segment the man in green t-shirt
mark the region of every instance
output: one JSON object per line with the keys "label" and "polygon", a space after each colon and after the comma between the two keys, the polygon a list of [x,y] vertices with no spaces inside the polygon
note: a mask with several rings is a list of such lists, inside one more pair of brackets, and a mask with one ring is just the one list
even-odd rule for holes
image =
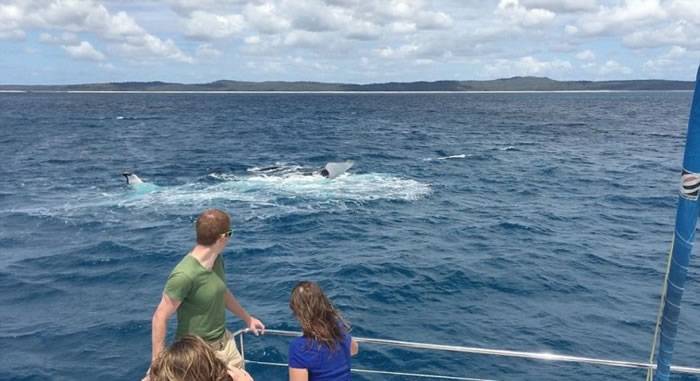
{"label": "man in green t-shirt", "polygon": [[243,362],[229,331],[225,327],[225,309],[229,310],[243,320],[253,333],[264,332],[265,327],[261,321],[252,316],[241,306],[236,298],[228,288],[226,283],[222,253],[230,239],[232,233],[229,216],[221,210],[211,209],[203,212],[196,221],[197,242],[193,249],[181,260],[168,277],[161,300],[153,315],[152,324],[152,364],[165,347],[165,342],[168,319],[177,312],[177,321],[176,340],[188,334],[199,336],[209,343],[219,357],[230,369],[243,368]]}

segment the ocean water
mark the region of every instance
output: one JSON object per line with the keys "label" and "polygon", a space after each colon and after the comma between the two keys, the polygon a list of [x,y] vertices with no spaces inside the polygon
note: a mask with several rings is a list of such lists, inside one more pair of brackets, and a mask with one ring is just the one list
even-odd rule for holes
{"label": "ocean water", "polygon": [[[648,358],[674,220],[683,146],[691,97],[690,92],[633,92],[621,93],[432,94],[0,94],[0,380],[139,380],[150,360],[150,319],[169,271],[190,248],[194,238],[193,221],[204,208],[217,207],[232,213],[235,235],[224,255],[229,286],[248,310],[274,329],[299,329],[288,308],[289,291],[299,279],[318,281],[352,325],[356,336],[564,354],[634,361]],[[353,364],[358,368],[438,374],[499,380],[641,380],[644,371],[364,346]],[[700,366],[700,268],[695,260],[686,286],[674,364]],[[246,338],[247,359],[286,362],[286,338]],[[350,173],[333,180],[302,175],[330,161],[354,160]],[[119,174],[128,169],[159,188],[149,193],[132,192]],[[257,380],[285,380],[286,369],[252,365],[248,368]],[[397,380],[406,378],[357,374],[357,380]],[[257,169],[274,165],[284,169],[268,176]],[[229,315],[228,328],[239,329],[242,323]]]}

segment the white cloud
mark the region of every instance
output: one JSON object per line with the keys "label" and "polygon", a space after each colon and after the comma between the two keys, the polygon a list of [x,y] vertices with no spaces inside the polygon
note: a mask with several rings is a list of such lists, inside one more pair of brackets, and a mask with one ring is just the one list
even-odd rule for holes
{"label": "white cloud", "polygon": [[249,23],[258,31],[262,33],[269,34],[281,33],[290,29],[291,23],[287,18],[280,14],[279,9],[274,3],[264,3],[263,4],[257,5],[250,4],[246,5],[244,12],[246,20]]}
{"label": "white cloud", "polygon": [[420,58],[413,61],[413,64],[417,66],[425,66],[433,64],[435,61],[431,59],[428,59]]}
{"label": "white cloud", "polygon": [[222,55],[221,51],[213,47],[212,44],[208,43],[203,43],[205,44],[201,44],[197,47],[196,54],[197,56],[203,58],[214,58],[218,57]]}
{"label": "white cloud", "polygon": [[535,75],[536,74],[544,74],[550,72],[563,70],[565,71],[570,70],[572,66],[569,61],[556,59],[549,61],[541,61],[531,56],[527,56],[520,59],[518,63],[523,65],[524,71],[526,73]]}
{"label": "white cloud", "polygon": [[300,56],[296,56],[292,57],[287,57],[289,65],[294,65],[300,68],[311,69],[317,71],[328,72],[338,70],[337,66],[317,61],[310,61]]}
{"label": "white cloud", "polygon": [[298,30],[312,32],[320,32],[338,30],[352,19],[348,9],[334,6],[329,6],[319,0],[308,0],[306,1],[298,1],[292,4],[287,5],[284,10],[292,19],[291,23],[294,28]]}
{"label": "white cloud", "polygon": [[390,24],[390,30],[395,33],[402,34],[412,33],[417,31],[417,26],[415,23],[402,21],[398,21]]}
{"label": "white cloud", "polygon": [[79,42],[79,38],[76,34],[68,32],[64,32],[59,35],[54,35],[44,32],[40,34],[39,41],[44,43],[53,44],[75,45]]}
{"label": "white cloud", "polygon": [[549,23],[555,18],[556,14],[550,10],[538,8],[529,9],[519,3],[519,0],[500,0],[496,13],[502,16],[509,20],[513,24],[526,27],[531,27]]}
{"label": "white cloud", "polygon": [[17,22],[23,18],[23,9],[16,5],[6,4],[0,4],[0,19],[4,22]]}
{"label": "white cloud", "polygon": [[497,59],[489,64],[486,68],[487,74],[491,77],[533,76],[546,76],[555,77],[570,71],[573,67],[569,61],[556,59],[549,61],[539,60],[531,56],[525,56],[516,60],[502,59]]}
{"label": "white cloud", "polygon": [[183,53],[171,39],[163,40],[151,35],[147,35],[133,39],[127,39],[125,42],[118,45],[118,49],[126,56],[134,58],[138,60],[141,56],[147,59],[151,56],[170,59],[176,61],[186,63],[193,63],[194,61],[190,56]]}
{"label": "white cloud", "polygon": [[396,49],[389,47],[381,48],[374,50],[379,57],[391,59],[403,59],[409,57],[414,57],[418,53],[420,48],[418,45],[410,44],[405,44]]}
{"label": "white cloud", "polygon": [[647,60],[644,64],[645,68],[649,69],[654,72],[658,71],[664,68],[674,65],[678,63],[679,59],[683,58],[687,53],[687,49],[679,46],[673,46],[670,50],[658,57],[654,59]]}
{"label": "white cloud", "polygon": [[387,47],[377,48],[373,50],[374,56],[388,60],[401,60],[407,63],[419,63],[424,64],[429,60],[434,63],[437,59],[442,59],[451,57],[453,53],[450,51],[448,46],[429,41],[412,42],[401,45],[397,47]]}
{"label": "white cloud", "polygon": [[674,18],[678,18],[686,20],[695,24],[700,24],[700,5],[697,0],[672,0],[668,6],[669,12]]}
{"label": "white cloud", "polygon": [[203,10],[213,12],[230,12],[233,8],[231,7],[243,2],[244,1],[218,0],[167,0],[166,2],[171,6],[174,11],[181,15],[187,15],[194,11]]}
{"label": "white cloud", "polygon": [[4,30],[0,29],[0,40],[24,40],[26,36],[26,33],[22,30]]}
{"label": "white cloud", "polygon": [[601,6],[596,14],[585,14],[579,20],[573,32],[588,36],[592,36],[609,33],[618,33],[639,28],[643,26],[653,24],[667,18],[668,14],[658,0],[624,0],[624,5],[612,7]]}
{"label": "white cloud", "polygon": [[665,55],[665,57],[670,59],[674,59],[682,57],[686,54],[687,50],[687,49],[684,48],[679,46],[673,46]]}
{"label": "white cloud", "polygon": [[289,33],[285,35],[283,40],[283,44],[287,46],[300,47],[305,47],[310,48],[317,47],[325,43],[324,37],[322,34],[308,31],[297,30]]}
{"label": "white cloud", "polygon": [[697,37],[700,33],[700,27],[692,24],[684,20],[680,20],[667,25],[658,29],[652,28],[645,30],[636,31],[624,37],[623,41],[625,45],[635,48],[651,48],[674,45],[697,48],[700,48],[700,38]]}
{"label": "white cloud", "polygon": [[282,62],[274,60],[266,60],[262,62],[249,61],[245,65],[250,69],[257,71],[261,71],[267,73],[279,74],[285,72],[285,67],[288,65],[284,65]]}
{"label": "white cloud", "polygon": [[63,45],[62,48],[73,58],[82,60],[101,61],[105,59],[105,55],[101,52],[94,48],[89,42],[85,41],[81,41],[79,45]]}
{"label": "white cloud", "polygon": [[4,4],[0,4],[0,40],[8,39],[9,40],[19,40],[24,38],[27,34],[21,29],[21,24],[24,17],[23,9],[16,5]]}
{"label": "white cloud", "polygon": [[103,69],[105,70],[112,71],[116,69],[116,68],[113,64],[109,63],[99,63],[98,66]]}
{"label": "white cloud", "polygon": [[326,64],[318,62],[312,62],[311,65],[314,69],[322,71],[333,71],[337,70],[337,66],[333,65]]}
{"label": "white cloud", "polygon": [[372,8],[380,15],[389,19],[407,19],[412,17],[422,11],[422,5],[419,1],[399,0],[390,0],[385,2],[373,2]]}
{"label": "white cloud", "polygon": [[594,71],[597,66],[597,63],[595,62],[589,61],[591,62],[586,62],[580,65],[583,70],[591,72]]}
{"label": "white cloud", "polygon": [[[675,64],[674,79],[685,79],[683,66],[696,66],[700,48],[700,0],[501,0],[497,1],[409,0],[190,0],[145,1],[91,0],[0,0],[0,40],[32,39],[23,47],[19,41],[0,41],[11,52],[35,50],[33,60],[51,60],[53,56],[44,52],[50,48],[32,42],[64,46],[67,54],[100,61],[105,69],[108,61],[159,65],[175,76],[184,68],[166,63],[224,64],[215,57],[241,57],[235,62],[226,62],[232,67],[241,66],[245,76],[245,62],[270,63],[266,67],[270,74],[281,68],[284,74],[306,76],[315,68],[342,67],[345,79],[362,77],[362,59],[377,78],[429,78],[450,77],[460,70],[469,70],[462,77],[494,75],[542,75],[572,78],[591,76],[619,77],[634,70],[656,70],[663,79],[664,65]],[[275,65],[289,65],[289,57],[301,58],[297,70]],[[90,40],[93,53],[81,43]],[[118,74],[132,73],[119,66]],[[474,64],[473,57],[479,57],[482,61]],[[263,78],[251,70],[252,77]],[[491,69],[481,68],[491,62]],[[511,56],[515,48],[519,56]]]}
{"label": "white cloud", "polygon": [[411,32],[419,30],[440,30],[450,28],[453,24],[453,18],[446,12],[430,9],[422,0],[354,1],[330,0],[278,0],[246,5],[243,13],[247,22],[257,32],[264,34],[286,33],[292,31],[323,32],[339,32],[345,37],[350,39],[369,40],[380,38],[383,30],[400,33]]}
{"label": "white cloud", "polygon": [[445,29],[449,28],[453,25],[453,21],[451,17],[447,14],[443,12],[422,11],[415,16],[416,22],[417,27],[422,30],[441,29]]}
{"label": "white cloud", "polygon": [[365,41],[378,39],[381,35],[381,28],[375,24],[371,22],[367,21],[363,21],[353,20],[353,22],[349,23],[345,28],[344,32],[346,37],[350,39],[361,40]]}
{"label": "white cloud", "polygon": [[379,1],[366,1],[348,2],[353,14],[360,15],[367,18],[371,21],[380,25],[389,25],[393,23],[400,23],[415,24],[418,30],[448,29],[453,25],[453,19],[447,12],[429,9],[425,1],[417,0],[381,0]]}
{"label": "white cloud", "polygon": [[260,44],[261,40],[259,36],[255,35],[253,36],[249,36],[244,38],[244,42],[249,45],[255,45]]}
{"label": "white cloud", "polygon": [[[104,35],[109,38],[116,39],[120,39],[126,36],[134,36],[151,35],[138,25],[134,19],[124,12],[119,12],[112,16],[107,13],[100,14],[101,17],[94,21],[95,25],[91,25],[92,28],[99,30],[99,25],[103,25],[104,31]],[[106,8],[101,8],[102,11],[106,12]]]}
{"label": "white cloud", "polygon": [[597,9],[598,5],[597,0],[522,0],[522,5],[528,8],[535,8],[546,9],[557,13],[578,12],[593,11]]}
{"label": "white cloud", "polygon": [[595,59],[595,54],[590,50],[585,50],[576,54],[576,58],[580,60],[586,61],[590,61]]}
{"label": "white cloud", "polygon": [[615,60],[610,59],[601,64],[597,62],[591,61],[586,62],[581,65],[581,69],[588,73],[589,76],[593,75],[593,79],[599,80],[612,79],[618,79],[622,77],[628,76],[634,72],[630,67]]}
{"label": "white cloud", "polygon": [[[170,40],[164,41],[143,29],[133,18],[123,11],[112,13],[103,5],[93,0],[36,0],[20,2],[12,6],[0,6],[0,26],[0,35],[9,24],[16,31],[22,28],[44,30],[56,30],[69,33],[91,33],[96,37],[110,44],[114,44],[120,47],[119,51],[137,52],[143,56],[129,58],[168,58],[184,62],[192,62],[191,58],[184,53]],[[57,43],[64,43],[68,47],[76,46],[63,41],[64,35],[58,36],[47,34],[39,39],[44,42]]]}
{"label": "white cloud", "polygon": [[37,9],[33,9],[33,14],[27,20],[44,28],[57,28],[73,32],[93,32],[104,38],[118,40],[126,36],[136,36],[146,33],[126,12],[118,12],[114,15],[110,13],[104,5],[91,0],[81,0],[65,1],[51,0],[46,6],[39,8],[41,2],[36,2]]}
{"label": "white cloud", "polygon": [[619,63],[614,60],[608,60],[603,65],[599,67],[598,71],[600,75],[605,76],[612,74],[619,74],[628,75],[632,73],[632,70],[628,67]]}
{"label": "white cloud", "polygon": [[244,19],[241,15],[235,14],[220,15],[203,11],[193,11],[185,25],[186,30],[185,34],[190,37],[204,40],[225,38],[241,31],[244,25]]}
{"label": "white cloud", "polygon": [[438,4],[430,3],[424,0],[267,0],[245,1],[235,0],[221,1],[169,0],[169,4],[175,12],[183,18],[186,36],[194,39],[205,40],[230,38],[239,34],[259,36],[259,40],[245,39],[244,51],[253,54],[273,55],[289,53],[278,49],[286,47],[311,49],[323,44],[332,44],[331,49],[340,49],[360,41],[371,41],[390,39],[397,35],[415,33],[422,31],[438,31],[451,28],[454,24],[452,15]]}
{"label": "white cloud", "polygon": [[244,55],[251,56],[255,56],[278,57],[280,53],[287,49],[292,49],[296,47],[292,45],[284,45],[284,39],[279,35],[251,35],[253,36],[248,36],[243,39],[244,44],[241,47],[241,51]]}

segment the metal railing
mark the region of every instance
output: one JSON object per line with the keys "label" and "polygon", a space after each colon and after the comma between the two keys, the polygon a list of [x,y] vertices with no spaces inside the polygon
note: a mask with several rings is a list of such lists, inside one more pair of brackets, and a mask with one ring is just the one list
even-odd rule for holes
{"label": "metal railing", "polygon": [[[357,337],[352,338],[360,343],[388,346],[402,348],[487,355],[545,361],[598,365],[611,367],[656,370],[656,365],[651,363],[603,359],[565,355],[543,352],[530,352],[447,345],[381,339]],[[494,381],[496,380],[452,376],[429,374],[397,372],[367,369],[359,369],[353,368],[352,372],[361,373],[393,375],[418,378],[471,381]],[[245,355],[244,338],[245,334],[249,333],[249,329],[242,329],[233,333],[234,340],[238,336],[240,353],[246,363],[270,366],[287,367],[287,363],[266,362],[246,359]],[[266,329],[265,335],[293,337],[301,336],[300,332]],[[671,366],[671,372],[678,373],[700,375],[700,368]]]}

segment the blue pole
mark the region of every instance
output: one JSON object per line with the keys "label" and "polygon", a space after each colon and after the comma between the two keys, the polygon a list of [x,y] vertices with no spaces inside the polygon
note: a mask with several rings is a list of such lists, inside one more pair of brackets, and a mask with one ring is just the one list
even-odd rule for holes
{"label": "blue pole", "polygon": [[657,360],[657,366],[654,381],[668,381],[670,376],[670,369],[679,319],[681,301],[687,274],[694,238],[700,205],[698,198],[700,190],[700,67],[696,79],[696,84],[690,114],[683,165],[683,169],[676,218],[676,224],[672,250],[672,257],[666,287]]}

